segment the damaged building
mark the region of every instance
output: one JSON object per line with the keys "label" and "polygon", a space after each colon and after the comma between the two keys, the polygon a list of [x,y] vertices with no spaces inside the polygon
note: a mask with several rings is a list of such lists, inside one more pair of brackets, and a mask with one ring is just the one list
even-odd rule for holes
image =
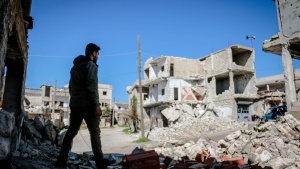
{"label": "damaged building", "polygon": [[45,122],[49,120],[52,120],[57,126],[68,125],[69,123],[69,115],[70,111],[69,106],[69,101],[70,97],[68,88],[63,88],[59,89],[49,85],[43,85],[38,89],[34,89],[26,88],[25,91],[25,105],[24,110],[28,112],[28,117],[33,120],[36,116],[40,116],[43,122]]}
{"label": "damaged building", "polygon": [[144,87],[148,88],[148,97],[143,102],[143,106],[147,114],[150,119],[150,128],[157,126],[163,127],[164,126],[168,126],[169,121],[165,117],[160,114],[166,108],[173,104],[184,103],[189,104],[195,106],[199,101],[203,100],[205,93],[204,83],[203,64],[197,60],[193,59],[180,58],[178,57],[162,56],[164,57],[159,57],[153,60],[152,58],[148,59],[145,64],[144,69]]}
{"label": "damaged building", "polygon": [[[61,88],[57,88],[50,85],[42,85],[39,89],[35,89],[25,88],[25,99],[24,106],[25,104],[24,110],[28,112],[29,119],[33,119],[37,116],[40,116],[44,122],[51,120],[58,126],[69,125],[69,117],[70,112],[69,103],[70,97],[69,90],[69,86],[68,84]],[[107,84],[102,84],[98,83],[99,100],[100,106],[103,111],[108,108],[111,109],[112,107],[112,86]]]}
{"label": "damaged building", "polygon": [[[158,127],[163,127],[167,126],[172,122],[177,121],[179,117],[186,112],[193,118],[201,116],[204,110],[209,110],[221,117],[228,117],[240,121],[251,121],[251,116],[254,110],[254,100],[257,99],[257,89],[255,85],[254,49],[238,45],[234,45],[199,59],[191,59],[168,56],[162,56],[155,59],[150,58],[145,62],[144,69],[143,94],[143,105],[146,116],[145,121],[150,121],[149,128]],[[134,85],[127,90],[129,94],[129,100],[133,95],[137,95],[138,86]],[[171,107],[180,111],[177,114],[175,110],[171,113],[164,110]]]}
{"label": "damaged building", "polygon": [[300,25],[299,27],[300,19],[300,9],[299,11],[300,4],[298,0],[288,0],[290,1],[282,0],[277,0],[273,2],[275,2],[276,6],[278,23],[279,31],[276,35],[272,36],[269,40],[265,40],[262,47],[263,51],[277,55],[281,56],[284,70],[284,86],[286,98],[286,103],[288,110],[292,110],[291,113],[300,119],[300,106],[299,108],[300,103],[297,100],[296,91],[296,87],[294,81],[294,72],[293,68],[292,59],[300,59]]}
{"label": "damaged building", "polygon": [[[3,101],[3,106],[0,115],[1,122],[5,127],[0,130],[0,145],[2,149],[0,156],[0,160],[4,159],[9,153],[11,149],[15,149],[18,145],[19,141],[17,136],[23,117],[23,104],[25,88],[25,83],[28,59],[28,54],[27,35],[28,29],[33,29],[33,20],[30,16],[31,4],[31,0],[8,0],[4,1],[0,1],[0,73],[1,77],[0,84],[1,91],[0,92],[0,96]],[[3,76],[6,76],[5,81],[5,86],[4,83]]]}
{"label": "damaged building", "polygon": [[229,117],[238,121],[251,121],[251,115],[253,112],[253,103],[257,96],[257,89],[255,86],[255,80],[256,78],[254,66],[254,49],[237,45],[229,47],[218,52],[213,53],[207,56],[200,59],[201,62],[204,62],[205,78],[206,78],[207,98],[206,102],[216,109],[216,111],[220,117]]}
{"label": "damaged building", "polygon": [[[258,89],[258,92],[259,100],[255,102],[257,102],[257,114],[258,116],[262,116],[270,107],[275,106],[286,105],[286,101],[285,86],[284,74],[278,74],[280,75],[275,75],[266,77],[258,78],[256,80],[256,85]],[[290,112],[297,111],[300,106],[299,102],[300,96],[300,69],[296,69],[294,72],[294,81],[296,93],[296,100],[298,101],[293,103],[293,107],[288,111]]]}

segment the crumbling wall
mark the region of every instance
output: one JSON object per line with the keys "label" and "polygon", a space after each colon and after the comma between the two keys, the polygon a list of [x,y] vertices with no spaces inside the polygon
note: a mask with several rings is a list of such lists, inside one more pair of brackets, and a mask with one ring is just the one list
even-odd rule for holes
{"label": "crumbling wall", "polygon": [[229,76],[225,77],[222,77],[218,78],[217,76],[216,81],[216,92],[217,96],[219,94],[221,94],[227,90],[229,90],[230,85],[230,81]]}
{"label": "crumbling wall", "polygon": [[173,57],[169,57],[169,66],[172,62],[174,65],[174,76],[177,77],[187,78],[192,77],[204,77],[204,70],[203,63],[202,63],[198,60],[194,59],[190,59]]}
{"label": "crumbling wall", "polygon": [[213,76],[217,74],[221,74],[228,71],[228,69],[231,63],[229,61],[228,49],[229,51],[228,47],[227,49],[223,50],[208,56],[205,60],[204,63],[204,70],[207,70],[207,72],[206,76],[209,77]]}
{"label": "crumbling wall", "polygon": [[234,76],[234,80],[235,94],[243,94],[252,93],[256,93],[256,91],[252,89],[255,88],[255,82],[252,81],[254,81],[253,78],[254,75],[252,74],[243,74],[245,75]]}
{"label": "crumbling wall", "polygon": [[[25,92],[25,82],[28,58],[27,33],[27,29],[32,29],[32,18],[29,16],[30,12],[31,0],[25,0],[21,1],[17,0],[6,0],[0,2],[0,80],[0,86],[1,90],[5,84],[4,91],[0,91],[0,97],[4,96],[3,97],[3,109],[11,114],[13,114],[16,120],[14,124],[14,129],[9,135],[11,141],[9,144],[12,150],[17,147],[18,137],[17,139],[18,130],[22,122],[23,117],[22,112],[23,108],[23,103]],[[5,83],[4,85],[3,76],[6,73]],[[4,151],[0,150],[0,155]],[[7,71],[5,72],[5,66]]]}
{"label": "crumbling wall", "polygon": [[241,66],[247,69],[252,70],[254,69],[254,51],[246,50],[242,52],[236,52],[235,48],[239,49],[237,47],[233,47],[232,50],[232,62],[238,66]]}
{"label": "crumbling wall", "polygon": [[280,12],[278,14],[281,19],[280,18],[281,23],[280,25],[281,27],[283,36],[288,37],[295,33],[300,32],[300,11],[299,9],[300,5],[299,0],[288,0],[290,1],[282,0],[277,0],[278,6]]}
{"label": "crumbling wall", "polygon": [[[28,54],[27,52],[28,48],[26,39],[28,26],[25,21],[24,18],[28,17],[28,13],[23,12],[22,4],[24,8],[30,8],[30,6],[23,5],[29,2],[27,1],[22,2],[15,0],[9,0],[0,2],[0,30],[2,30],[0,33],[0,72],[1,80],[4,75],[5,65],[7,68],[5,86],[4,91],[1,91],[1,97],[3,94],[3,108],[10,112],[15,112],[17,117],[20,111],[23,107],[24,93],[25,87],[25,81],[27,65]],[[0,88],[2,88],[3,84],[2,79],[1,81]],[[28,11],[28,9],[25,10]]]}
{"label": "crumbling wall", "polygon": [[157,76],[158,77],[168,77],[169,75],[169,70],[168,68],[169,64],[168,60],[169,61],[167,58],[163,58],[161,59],[160,60],[160,61],[154,65],[152,65],[153,68],[155,73]]}
{"label": "crumbling wall", "polygon": [[167,83],[166,81],[162,81],[158,83],[158,101],[163,101],[168,99],[169,98],[169,94],[168,90]]}

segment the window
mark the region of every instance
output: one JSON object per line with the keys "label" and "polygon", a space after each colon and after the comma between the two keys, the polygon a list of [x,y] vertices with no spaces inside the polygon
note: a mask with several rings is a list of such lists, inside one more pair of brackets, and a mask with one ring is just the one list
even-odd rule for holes
{"label": "window", "polygon": [[144,99],[145,101],[148,97],[148,95],[146,94],[144,94]]}
{"label": "window", "polygon": [[162,89],[161,92],[162,95],[165,95],[165,89]]}
{"label": "window", "polygon": [[103,91],[103,95],[107,96],[105,95],[107,95],[107,91]]}
{"label": "window", "polygon": [[50,97],[50,86],[46,86],[45,89],[45,95],[46,97]]}
{"label": "window", "polygon": [[162,66],[161,69],[161,71],[164,71],[164,66]]}
{"label": "window", "polygon": [[174,88],[174,100],[178,100],[178,88]]}
{"label": "window", "polygon": [[174,64],[170,64],[170,76],[174,76]]}

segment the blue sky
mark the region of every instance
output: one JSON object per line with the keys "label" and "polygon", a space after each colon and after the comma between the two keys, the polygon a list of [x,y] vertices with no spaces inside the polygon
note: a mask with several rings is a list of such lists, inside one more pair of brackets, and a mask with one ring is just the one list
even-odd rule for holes
{"label": "blue sky", "polygon": [[[54,85],[54,81],[57,80],[57,87],[61,87],[68,83],[70,77],[69,73],[75,57],[84,53],[86,44],[91,42],[102,46],[98,62],[99,66],[99,82],[112,85],[114,101],[127,102],[128,98],[125,87],[131,85],[138,79],[137,58],[137,37],[140,36],[142,61],[142,66],[149,57],[155,58],[162,55],[190,58],[200,58],[214,52],[218,51],[235,44],[251,47],[251,39],[246,40],[246,36],[256,36],[256,39],[252,41],[255,52],[255,65],[257,78],[283,73],[281,56],[275,55],[263,52],[262,47],[263,41],[278,33],[276,6],[272,0],[212,0],[208,1],[200,0],[74,0],[32,0],[31,15],[34,19],[34,28],[28,32],[29,58],[27,70],[26,88],[38,88],[43,84]],[[294,68],[299,68],[300,64],[295,61]]]}

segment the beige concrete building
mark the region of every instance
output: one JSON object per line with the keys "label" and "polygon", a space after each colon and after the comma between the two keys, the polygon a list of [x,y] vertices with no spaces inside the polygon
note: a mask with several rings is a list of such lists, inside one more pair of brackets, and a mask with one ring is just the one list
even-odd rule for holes
{"label": "beige concrete building", "polygon": [[[282,105],[286,105],[285,81],[284,75],[285,74],[278,74],[280,75],[275,75],[266,77],[258,78],[256,80],[256,85],[258,89],[259,100],[257,102],[257,115],[262,116],[270,107],[275,106]],[[292,110],[295,108],[300,99],[300,69],[296,69],[294,72],[294,81],[296,93],[297,102],[294,102],[293,106]]]}
{"label": "beige concrete building", "polygon": [[254,64],[255,54],[253,49],[239,45],[235,45],[209,55],[198,60],[204,63],[205,78],[206,84],[207,94],[207,98],[206,102],[215,109],[219,109],[219,116],[227,116],[237,120],[238,121],[251,121],[251,116],[253,112],[253,105],[254,101],[257,97],[257,89],[255,86],[255,81],[256,77],[255,73]]}
{"label": "beige concrete building", "polygon": [[101,106],[102,109],[104,109],[108,106],[111,110],[112,106],[112,90],[113,90],[111,85],[107,84],[98,84],[99,100],[100,98],[99,102]]}
{"label": "beige concrete building", "polygon": [[[29,112],[30,118],[34,118],[37,115],[41,116],[45,121],[50,120],[54,118],[57,124],[59,123],[63,123],[68,126],[69,122],[69,115],[70,111],[69,104],[70,96],[69,91],[69,87],[70,86],[66,85],[62,88],[57,88],[54,91],[54,87],[49,85],[43,85],[38,89],[31,89],[25,88],[25,96],[31,104],[27,106],[25,101],[25,110]],[[107,106],[110,110],[112,107],[112,86],[105,84],[98,84],[99,98],[99,102],[103,111]],[[53,107],[54,109],[54,115],[53,112]]]}
{"label": "beige concrete building", "polygon": [[[198,59],[191,59],[168,56],[164,56],[154,59],[150,58],[145,62],[144,69],[143,94],[143,106],[146,113],[145,120],[150,122],[149,124],[145,123],[145,126],[150,125],[150,128],[168,126],[169,122],[161,113],[164,109],[175,104],[187,104],[194,108],[199,104],[203,104],[211,108],[220,116],[229,117],[241,121],[250,121],[254,110],[254,102],[257,98],[257,89],[255,85],[254,52],[251,48],[235,45]],[[134,95],[138,95],[137,84],[132,85],[134,86],[128,88],[129,99]]]}

